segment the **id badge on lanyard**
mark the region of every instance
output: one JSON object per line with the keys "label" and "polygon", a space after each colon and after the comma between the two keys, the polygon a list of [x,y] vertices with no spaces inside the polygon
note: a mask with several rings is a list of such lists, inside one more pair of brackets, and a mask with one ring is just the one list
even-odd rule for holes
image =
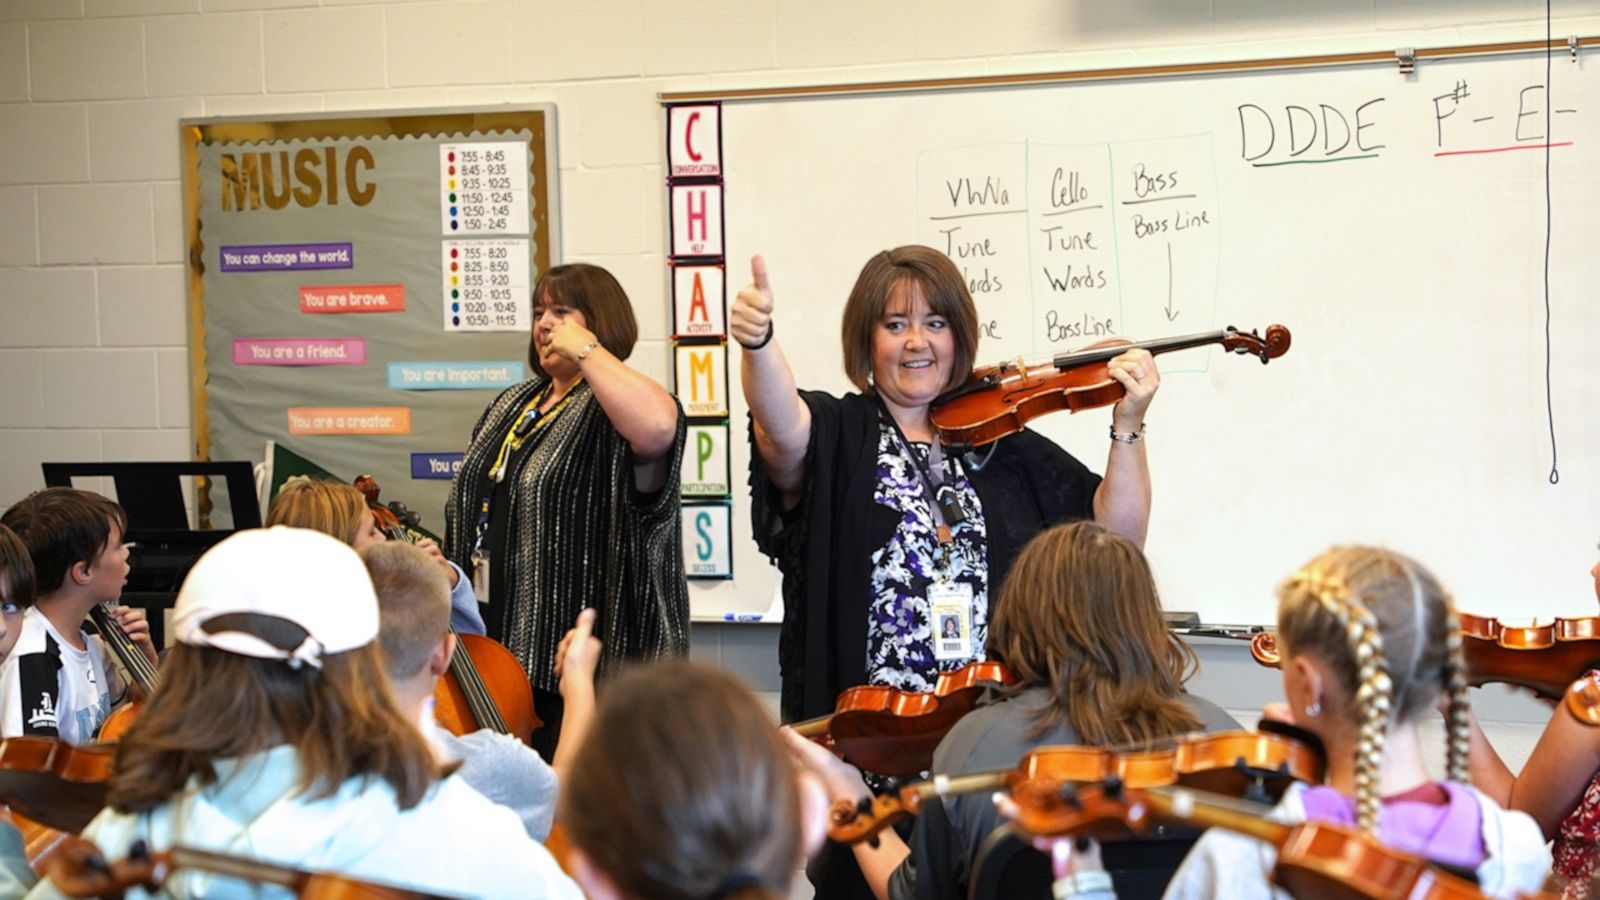
{"label": "id badge on lanyard", "polygon": [[973,656],[972,615],[974,593],[971,584],[957,582],[937,581],[929,586],[928,596],[934,633],[933,644],[935,659],[939,661],[968,659]]}
{"label": "id badge on lanyard", "polygon": [[491,555],[487,549],[479,548],[473,552],[471,559],[473,565],[472,576],[473,590],[478,603],[487,605],[490,601]]}

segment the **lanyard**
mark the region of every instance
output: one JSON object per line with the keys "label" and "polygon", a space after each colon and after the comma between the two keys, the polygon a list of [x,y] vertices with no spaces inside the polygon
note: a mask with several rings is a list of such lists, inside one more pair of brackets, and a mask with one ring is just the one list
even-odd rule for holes
{"label": "lanyard", "polygon": [[482,499],[478,518],[474,543],[474,552],[480,550],[489,527],[491,515],[491,503],[495,488],[506,476],[512,454],[521,448],[526,441],[536,434],[546,425],[570,402],[573,391],[583,381],[580,377],[549,410],[541,412],[540,407],[548,397],[553,386],[553,382],[542,389],[528,402],[503,439],[495,461],[487,473],[488,488]]}
{"label": "lanyard", "polygon": [[943,477],[946,466],[941,444],[936,435],[930,447],[928,463],[924,463],[911,447],[903,432],[880,397],[878,403],[880,411],[890,424],[901,452],[908,458],[917,472],[936,527],[938,540],[941,545],[948,545],[952,539],[951,527],[966,519],[955,485]]}

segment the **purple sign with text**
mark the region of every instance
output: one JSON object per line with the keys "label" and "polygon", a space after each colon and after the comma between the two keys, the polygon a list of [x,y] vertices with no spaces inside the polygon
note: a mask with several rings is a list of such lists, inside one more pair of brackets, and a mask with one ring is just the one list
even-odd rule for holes
{"label": "purple sign with text", "polygon": [[285,271],[337,269],[349,269],[353,267],[353,247],[351,243],[312,243],[304,244],[224,246],[220,248],[221,272]]}

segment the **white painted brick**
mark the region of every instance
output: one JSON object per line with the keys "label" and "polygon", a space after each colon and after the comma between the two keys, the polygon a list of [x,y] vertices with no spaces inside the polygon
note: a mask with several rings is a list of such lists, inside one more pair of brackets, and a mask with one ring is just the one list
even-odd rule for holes
{"label": "white painted brick", "polygon": [[101,461],[100,433],[95,430],[34,430],[8,429],[0,431],[0,507],[8,507],[28,494],[45,487],[40,466],[41,462]]}
{"label": "white painted brick", "polygon": [[34,100],[63,100],[135,97],[145,95],[144,46],[144,24],[137,20],[111,19],[39,23],[29,27],[29,54],[31,95]]}
{"label": "white painted brick", "polygon": [[143,184],[41,187],[38,192],[40,259],[44,265],[63,263],[150,263],[153,259],[153,230],[150,186]]}
{"label": "white painted brick", "polygon": [[184,266],[173,265],[103,268],[98,271],[98,306],[103,346],[182,347],[187,337]]}
{"label": "white painted brick", "polygon": [[87,119],[84,107],[78,104],[0,106],[0,134],[6,137],[0,141],[0,183],[17,184],[69,182],[88,180]]}
{"label": "white painted brick", "polygon": [[1118,3],[1092,4],[1092,15],[1086,6],[1068,13],[1066,25],[1061,36],[1061,46],[1069,48],[1133,47],[1142,48],[1158,44],[1189,44],[1204,45],[1215,41],[1210,2],[1173,3],[1168,0],[1124,0]]}
{"label": "white painted brick", "polygon": [[560,211],[564,253],[567,259],[584,259],[591,255],[612,254],[621,255],[646,252],[654,245],[646,230],[645,204],[653,198],[651,191],[664,192],[662,185],[648,182],[644,169],[607,169],[603,170],[562,170],[562,199]]}
{"label": "white painted brick", "polygon": [[666,341],[670,335],[671,325],[670,295],[667,281],[668,273],[664,257],[651,254],[633,254],[622,256],[603,255],[584,257],[581,261],[604,267],[616,277],[630,300],[639,328],[639,341]]}
{"label": "white painted brick", "polygon": [[315,7],[319,5],[318,0],[201,0],[203,11],[208,12],[220,12]]}
{"label": "white painted brick", "polygon": [[[905,5],[888,0],[813,0],[804,4],[780,4],[777,10],[777,66],[785,68],[807,68],[885,62],[915,58],[918,46],[907,18],[920,22],[927,18],[920,10],[908,17]],[[990,10],[991,18],[1005,18]]]}
{"label": "white painted brick", "polygon": [[205,106],[198,97],[168,100],[94,103],[88,107],[90,168],[91,178],[96,181],[170,180],[181,177],[178,122],[181,117],[201,116]]}
{"label": "white painted brick", "polygon": [[146,22],[148,87],[150,96],[187,96],[199,94],[260,93],[264,87],[262,64],[262,26],[259,14],[233,14],[153,18]]}
{"label": "white painted brick", "polygon": [[188,428],[190,424],[191,398],[189,367],[189,351],[185,349],[165,349],[156,351],[158,390],[159,420],[162,428]]}
{"label": "white painted brick", "polygon": [[388,9],[385,14],[389,86],[410,86],[502,83],[512,80],[513,30],[509,27],[515,7],[522,4],[499,0],[495,2],[473,3],[419,4]]}
{"label": "white painted brick", "polygon": [[[1446,0],[1382,0],[1376,4],[1376,27],[1381,30],[1454,27],[1467,24],[1484,22],[1526,20],[1543,21],[1545,5],[1541,0],[1502,0],[1492,3],[1463,3]],[[1543,36],[1540,32],[1536,34],[1524,34],[1524,40]],[[1562,12],[1561,7],[1570,6],[1557,2],[1555,6],[1557,15]]]}
{"label": "white painted brick", "polygon": [[385,86],[384,13],[382,9],[361,9],[277,12],[264,14],[267,91],[282,92],[367,89]]}
{"label": "white painted brick", "polygon": [[152,193],[155,263],[177,263],[186,261],[185,244],[185,227],[181,185],[177,183],[158,183],[151,186]]}
{"label": "white painted brick", "polygon": [[254,116],[314,112],[323,110],[323,95],[319,93],[302,94],[263,94],[209,97],[205,98],[205,116]]}
{"label": "white painted brick", "polygon": [[436,108],[450,105],[450,92],[444,88],[410,88],[406,89],[332,92],[324,94],[324,106],[327,111],[351,111]]}
{"label": "white painted brick", "polygon": [[6,324],[0,331],[0,347],[92,347],[98,344],[94,273],[87,269],[9,269],[0,278],[0,321]]}
{"label": "white painted brick", "polygon": [[644,5],[644,33],[649,38],[643,42],[644,70],[645,75],[715,72],[768,69],[775,65],[777,44],[775,0],[710,0],[696,4],[691,16],[679,4],[651,2]]}
{"label": "white painted brick", "polygon": [[3,0],[0,4],[0,21],[40,21],[44,20],[81,18],[83,14],[83,0]]}
{"label": "white painted brick", "polygon": [[201,11],[200,0],[84,0],[84,12],[87,17],[117,17],[197,13]]}
{"label": "white painted brick", "polygon": [[52,350],[43,352],[45,422],[48,427],[71,428],[142,428],[158,426],[155,353],[150,350]]}
{"label": "white painted brick", "polygon": [[190,435],[188,429],[117,429],[102,432],[102,444],[111,458],[120,461],[189,461],[193,455],[190,449]]}
{"label": "white painted brick", "polygon": [[930,58],[1013,54],[1070,49],[1065,39],[1065,17],[1072,13],[1072,5],[1053,0],[1011,0],[1003,8],[957,0],[929,0],[918,4],[915,20],[915,45],[919,55]]}
{"label": "white painted brick", "polygon": [[0,266],[32,266],[38,263],[38,248],[35,197],[34,188],[0,188]]}
{"label": "white painted brick", "polygon": [[642,71],[643,41],[643,8],[640,0],[592,0],[586,3],[518,3],[509,29],[514,36],[513,81],[546,81],[640,75]]}
{"label": "white painted brick", "polygon": [[655,81],[628,81],[574,88],[575,104],[582,114],[578,160],[568,160],[585,168],[642,165],[661,162],[664,155],[665,114],[655,96],[665,85]]}
{"label": "white painted brick", "polygon": [[0,24],[0,102],[26,101],[29,97],[29,83],[27,37],[26,25],[18,24]]}
{"label": "white painted brick", "polygon": [[631,367],[662,385],[670,387],[673,376],[670,364],[672,358],[671,345],[664,341],[647,341],[641,340],[636,345],[628,363]]}
{"label": "white painted brick", "polygon": [[0,428],[23,428],[38,427],[43,424],[43,376],[39,350],[2,350],[0,354],[0,385],[4,385],[4,390],[0,390]]}

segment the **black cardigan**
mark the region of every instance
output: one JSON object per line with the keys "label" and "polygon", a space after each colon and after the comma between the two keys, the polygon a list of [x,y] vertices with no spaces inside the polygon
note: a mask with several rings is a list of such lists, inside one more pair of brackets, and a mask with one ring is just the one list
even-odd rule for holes
{"label": "black cardigan", "polygon": [[[779,643],[782,715],[787,722],[832,713],[837,695],[845,689],[865,683],[871,554],[889,540],[898,525],[899,512],[873,503],[880,424],[875,399],[855,393],[838,398],[819,392],[800,392],[813,418],[800,503],[787,513],[756,452],[751,453],[750,481],[754,535],[760,549],[776,563],[783,575],[784,618]],[[987,531],[988,594],[992,608],[1004,578],[1024,543],[1052,524],[1093,517],[1092,501],[1101,479],[1075,458],[1039,434],[1026,430],[998,441],[981,469],[975,469],[972,454],[962,460],[984,511]]]}

